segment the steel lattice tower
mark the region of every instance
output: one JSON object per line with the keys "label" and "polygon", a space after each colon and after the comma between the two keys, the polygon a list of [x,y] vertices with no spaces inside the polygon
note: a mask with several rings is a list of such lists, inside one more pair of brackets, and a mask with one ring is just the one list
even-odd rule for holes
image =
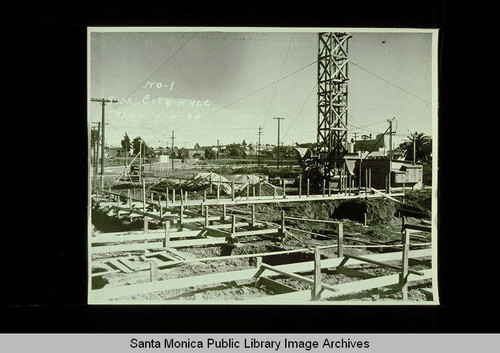
{"label": "steel lattice tower", "polygon": [[330,176],[332,171],[342,167],[342,158],[347,152],[348,86],[348,40],[351,36],[346,33],[329,33],[319,33],[318,54],[318,121],[317,144],[317,164],[318,170],[322,170],[324,178]]}

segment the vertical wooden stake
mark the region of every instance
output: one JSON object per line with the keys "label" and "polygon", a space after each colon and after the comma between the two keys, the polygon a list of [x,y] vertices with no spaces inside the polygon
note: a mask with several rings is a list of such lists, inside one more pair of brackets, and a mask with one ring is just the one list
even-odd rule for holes
{"label": "vertical wooden stake", "polygon": [[164,247],[168,249],[170,245],[170,222],[171,221],[167,220],[165,222],[165,232]]}
{"label": "vertical wooden stake", "polygon": [[276,197],[276,187],[273,186],[273,199],[277,198]]}
{"label": "vertical wooden stake", "polygon": [[220,195],[220,181],[217,185],[216,195],[217,203],[219,203]]}
{"label": "vertical wooden stake", "polygon": [[233,213],[233,215],[231,215],[231,237],[234,237],[234,235],[236,231],[236,217]]}
{"label": "vertical wooden stake", "polygon": [[365,195],[368,195],[368,169],[365,169]]}
{"label": "vertical wooden stake", "polygon": [[157,281],[157,262],[155,261],[151,261],[150,264],[150,281],[153,282]]}
{"label": "vertical wooden stake", "polygon": [[286,236],[285,216],[285,212],[283,209],[281,212],[281,227],[280,232],[281,238],[281,242],[284,243]]}
{"label": "vertical wooden stake", "polygon": [[370,167],[369,172],[369,189],[371,193],[372,185],[372,172]]}
{"label": "vertical wooden stake", "polygon": [[208,205],[203,206],[205,207],[205,219],[204,223],[206,227],[207,226],[209,225],[209,210]]}
{"label": "vertical wooden stake", "polygon": [[248,201],[250,194],[250,186],[251,185],[247,184],[246,191],[246,198]]}
{"label": "vertical wooden stake", "polygon": [[255,226],[255,204],[252,204],[251,207],[251,225],[252,227]]}
{"label": "vertical wooden stake", "polygon": [[330,198],[331,194],[331,185],[332,184],[328,183],[328,195]]}
{"label": "vertical wooden stake", "polygon": [[400,283],[402,286],[402,300],[408,300],[408,286],[407,281],[409,261],[409,254],[410,236],[409,229],[404,229],[403,234],[402,242],[403,246],[402,253],[402,272],[400,275]]}
{"label": "vertical wooden stake", "polygon": [[320,250],[316,247],[314,251],[314,281],[313,285],[311,298],[314,302],[320,300],[321,282],[321,257],[319,251]]}
{"label": "vertical wooden stake", "polygon": [[176,194],[175,189],[172,189],[172,203],[175,203],[176,199]]}
{"label": "vertical wooden stake", "polygon": [[129,210],[132,210],[132,204],[131,191],[130,189],[126,190],[128,191],[128,198]]}
{"label": "vertical wooden stake", "polygon": [[255,185],[253,185],[252,188],[252,197],[255,197],[256,195]]}
{"label": "vertical wooden stake", "polygon": [[262,258],[263,257],[259,256],[254,258],[255,260],[255,262],[254,263],[256,268],[260,268],[262,264]]}
{"label": "vertical wooden stake", "polygon": [[338,256],[339,258],[344,256],[344,246],[343,233],[344,235],[343,228],[343,223],[339,223],[338,226],[338,244],[337,242],[338,248]]}
{"label": "vertical wooden stake", "polygon": [[211,194],[212,192],[212,171],[210,171],[210,177],[209,181],[210,179],[209,186],[209,190]]}
{"label": "vertical wooden stake", "polygon": [[147,216],[144,215],[144,219],[143,217],[144,223],[144,230],[143,228],[144,233],[148,233],[148,224],[149,220]]}
{"label": "vertical wooden stake", "polygon": [[300,175],[299,178],[299,198],[301,198],[302,194],[302,175]]}
{"label": "vertical wooden stake", "polygon": [[160,218],[160,222],[162,221],[163,215],[163,207],[161,203],[161,194],[158,194],[159,199],[158,204],[159,204]]}
{"label": "vertical wooden stake", "polygon": [[282,180],[283,188],[283,198],[286,198],[286,180],[284,179]]}
{"label": "vertical wooden stake", "polygon": [[152,202],[154,202],[154,196],[152,191],[150,194],[151,203]]}
{"label": "vertical wooden stake", "polygon": [[206,202],[207,198],[207,194],[206,190],[204,190],[203,197],[203,202]]}
{"label": "vertical wooden stake", "polygon": [[183,203],[184,204],[182,196],[183,193],[181,189],[180,196],[181,194],[180,203],[180,213],[179,226],[179,230],[182,230],[183,228],[184,209]]}
{"label": "vertical wooden stake", "polygon": [[307,178],[307,188],[306,193],[307,191],[307,197],[311,196],[310,195],[310,180],[311,179]]}
{"label": "vertical wooden stake", "polygon": [[169,199],[169,189],[170,188],[166,187],[166,208],[168,207]]}
{"label": "vertical wooden stake", "polygon": [[232,199],[234,202],[235,198],[235,188],[234,181],[232,181],[231,184],[231,191]]}
{"label": "vertical wooden stake", "polygon": [[187,203],[188,199],[188,192],[186,189],[185,194],[185,200]]}
{"label": "vertical wooden stake", "polygon": [[322,192],[322,196],[325,197],[326,180],[327,179],[323,179]]}

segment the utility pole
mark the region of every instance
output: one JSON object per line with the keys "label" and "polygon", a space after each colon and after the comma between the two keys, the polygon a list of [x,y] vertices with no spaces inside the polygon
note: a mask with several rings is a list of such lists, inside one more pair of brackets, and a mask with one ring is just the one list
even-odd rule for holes
{"label": "utility pole", "polygon": [[279,121],[278,122],[278,135],[277,152],[277,168],[279,168],[280,152],[279,154],[280,146],[280,121],[285,119],[286,118],[276,117],[272,119]]}
{"label": "utility pole", "polygon": [[413,165],[417,164],[416,163],[416,137],[415,135],[417,134],[414,134],[413,137]]}
{"label": "utility pole", "polygon": [[262,128],[259,124],[258,133],[258,164],[260,167],[261,163],[261,142]]}
{"label": "utility pole", "polygon": [[101,179],[103,179],[104,171],[104,158],[105,136],[105,105],[108,103],[118,103],[118,101],[116,100],[111,100],[103,98],[99,99],[95,98],[91,98],[91,101],[97,102],[101,103],[102,111],[102,119],[101,124],[102,128],[101,151]]}
{"label": "utility pole", "polygon": [[171,134],[172,146],[172,171],[174,168],[174,159],[175,155],[174,148],[174,141],[175,139],[174,132],[173,129]]}
{"label": "utility pole", "polygon": [[392,119],[388,119],[387,121],[389,122],[389,145],[390,143],[389,150],[389,174],[388,181],[389,193],[390,191],[391,186],[392,166],[393,153],[392,142],[392,138],[393,132],[392,127],[392,123],[395,118],[394,116]]}

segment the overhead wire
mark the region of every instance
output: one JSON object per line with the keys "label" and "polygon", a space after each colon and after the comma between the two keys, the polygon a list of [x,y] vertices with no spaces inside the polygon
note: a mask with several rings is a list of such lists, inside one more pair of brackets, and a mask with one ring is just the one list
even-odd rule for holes
{"label": "overhead wire", "polygon": [[301,107],[299,111],[295,117],[293,121],[285,133],[283,137],[283,139],[285,138],[292,127],[297,120],[306,104],[307,104],[313,92],[317,85],[317,83],[315,83],[306,99],[304,103]]}
{"label": "overhead wire", "polygon": [[264,126],[266,121],[267,121],[268,115],[269,112],[271,107],[274,100],[275,95],[277,90],[278,84],[282,74],[288,55],[293,39],[294,34],[292,32],[292,36],[290,40],[289,45],[286,52],[285,57],[278,76],[278,80],[274,88],[273,94],[270,101],[268,108],[266,112],[265,118],[263,124],[262,122],[262,126]]}
{"label": "overhead wire", "polygon": [[397,85],[378,75],[354,62],[350,61],[350,63],[362,70],[383,81],[390,85],[395,87],[408,94],[426,103],[430,106],[431,102],[426,100],[423,98],[405,89]]}

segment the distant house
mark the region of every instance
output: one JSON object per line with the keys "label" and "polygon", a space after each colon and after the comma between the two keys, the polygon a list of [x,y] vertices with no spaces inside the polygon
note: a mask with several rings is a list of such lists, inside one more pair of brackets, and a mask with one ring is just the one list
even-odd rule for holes
{"label": "distant house", "polygon": [[124,157],[126,156],[126,152],[124,148],[118,147],[106,147],[105,150],[105,155],[107,158]]}
{"label": "distant house", "polygon": [[187,149],[189,157],[189,159],[198,158],[205,158],[205,150],[202,148],[195,148],[191,149]]}

